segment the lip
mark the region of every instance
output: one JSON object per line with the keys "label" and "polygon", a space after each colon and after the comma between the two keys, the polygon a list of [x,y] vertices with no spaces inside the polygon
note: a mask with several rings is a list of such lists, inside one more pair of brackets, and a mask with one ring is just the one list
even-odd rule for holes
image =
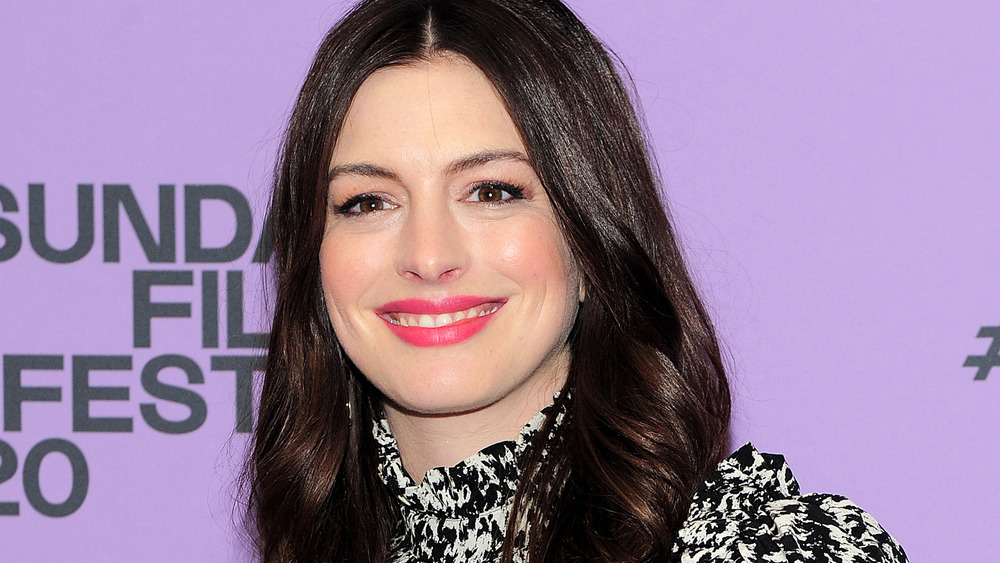
{"label": "lip", "polygon": [[[474,296],[452,296],[436,300],[408,299],[389,302],[377,308],[375,312],[395,335],[406,343],[420,347],[446,346],[462,342],[472,337],[486,327],[492,320],[495,313],[506,304],[506,298]],[[442,326],[418,326],[418,324],[435,324],[435,322],[447,322]],[[440,319],[439,315],[449,315],[444,319]],[[456,320],[451,316],[463,317]]]}
{"label": "lip", "polygon": [[460,295],[433,300],[415,299],[406,299],[390,302],[383,305],[375,310],[376,314],[381,315],[393,313],[424,314],[440,314],[451,313],[472,308],[489,303],[498,303],[502,304],[506,302],[506,298]]}

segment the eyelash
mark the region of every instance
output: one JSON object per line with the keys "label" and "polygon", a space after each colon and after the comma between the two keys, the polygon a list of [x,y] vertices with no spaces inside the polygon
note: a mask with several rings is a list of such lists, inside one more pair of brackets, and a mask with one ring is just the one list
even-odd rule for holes
{"label": "eyelash", "polygon": [[[336,214],[348,217],[354,217],[369,214],[371,212],[364,212],[359,209],[362,202],[369,201],[377,201],[384,205],[389,203],[385,198],[377,194],[371,193],[364,193],[352,197],[342,204],[338,206],[334,210]],[[357,211],[353,210],[354,207],[358,207]]]}
{"label": "eyelash", "polygon": [[[524,189],[505,182],[495,181],[486,181],[474,185],[469,191],[469,197],[484,189],[497,189],[507,194],[511,197],[495,201],[482,201],[480,202],[492,206],[506,205],[516,200],[525,199]],[[374,213],[383,209],[366,212],[360,210],[360,205],[367,201],[376,201],[384,205],[393,205],[382,196],[374,193],[364,193],[352,197],[342,204],[335,207],[334,212],[338,215],[349,217],[355,217]]]}
{"label": "eyelash", "polygon": [[497,201],[483,201],[483,203],[490,205],[505,205],[511,203],[515,200],[525,199],[524,193],[524,189],[505,182],[497,181],[487,181],[476,184],[472,187],[469,192],[470,197],[477,192],[484,189],[497,189],[510,195],[511,197]]}

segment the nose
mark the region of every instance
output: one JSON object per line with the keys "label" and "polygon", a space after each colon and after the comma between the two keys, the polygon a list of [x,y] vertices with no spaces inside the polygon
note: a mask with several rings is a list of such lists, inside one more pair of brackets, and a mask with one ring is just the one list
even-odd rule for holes
{"label": "nose", "polygon": [[397,271],[404,278],[431,283],[443,283],[459,277],[467,267],[469,256],[466,237],[445,201],[412,205],[406,217],[398,248]]}

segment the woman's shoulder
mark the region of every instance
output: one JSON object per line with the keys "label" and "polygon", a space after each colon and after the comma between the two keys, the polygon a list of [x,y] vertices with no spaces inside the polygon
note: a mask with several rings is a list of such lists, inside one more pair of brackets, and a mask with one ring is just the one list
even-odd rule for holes
{"label": "woman's shoulder", "polygon": [[800,494],[798,485],[782,456],[761,453],[748,443],[721,463],[713,474],[701,487],[694,497],[686,519],[674,542],[674,558],[684,563],[706,563],[740,561],[820,561],[903,563],[907,561],[904,551],[895,540],[873,517],[851,501],[841,496],[824,494]]}

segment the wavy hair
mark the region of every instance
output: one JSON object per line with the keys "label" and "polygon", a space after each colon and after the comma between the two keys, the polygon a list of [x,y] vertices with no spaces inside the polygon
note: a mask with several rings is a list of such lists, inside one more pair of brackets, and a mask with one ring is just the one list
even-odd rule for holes
{"label": "wavy hair", "polygon": [[731,401],[716,336],[683,262],[659,192],[659,184],[640,123],[613,59],[579,19],[558,0],[372,0],[361,2],[332,29],[322,43],[295,104],[277,169],[270,213],[274,244],[275,309],[258,417],[245,475],[248,492],[248,524],[262,562],[387,561],[398,511],[377,474],[372,426],[381,398],[345,354],[334,333],[322,297],[319,254],[326,219],[327,171],[339,131],[355,92],[373,71],[448,54],[466,58],[487,76],[508,108],[584,279],[586,296],[570,335],[572,358],[563,401],[569,418],[551,441],[552,414],[528,451],[508,525],[503,559],[523,550],[531,562],[598,560],[665,561],[695,491],[726,453]]}

